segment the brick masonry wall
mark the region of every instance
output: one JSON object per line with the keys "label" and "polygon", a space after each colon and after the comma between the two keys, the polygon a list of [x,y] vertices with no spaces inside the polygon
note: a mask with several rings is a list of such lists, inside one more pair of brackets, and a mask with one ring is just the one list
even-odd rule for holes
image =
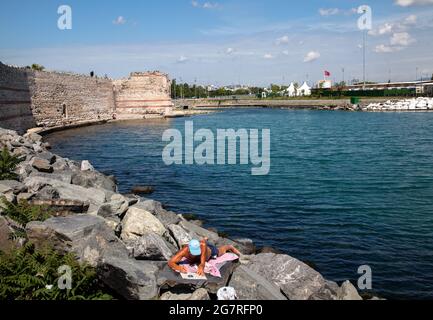
{"label": "brick masonry wall", "polygon": [[141,115],[148,114],[164,114],[173,104],[170,95],[170,81],[167,75],[157,72],[134,73],[127,79],[113,81],[109,79],[94,78],[87,76],[67,73],[34,71],[29,69],[8,66],[0,63],[0,127],[16,130],[22,133],[31,128],[38,127],[52,128],[78,124],[83,122],[107,120],[112,120],[114,113],[121,114]]}
{"label": "brick masonry wall", "polygon": [[162,114],[174,106],[172,102],[170,93],[171,83],[167,75],[159,72],[143,72],[131,73],[130,78],[114,81],[115,92],[116,112],[119,114],[132,114],[136,115],[157,114]]}
{"label": "brick masonry wall", "polygon": [[64,126],[88,121],[111,120],[115,111],[112,80],[107,79],[91,78],[91,77],[73,74],[50,72],[34,72],[32,79],[30,79],[30,90],[32,94],[32,105],[33,115],[38,126],[47,127]]}
{"label": "brick masonry wall", "polygon": [[36,126],[31,107],[31,95],[29,85],[29,76],[32,76],[32,71],[21,68],[10,67],[0,63],[0,127],[17,130],[21,133],[27,129]]}

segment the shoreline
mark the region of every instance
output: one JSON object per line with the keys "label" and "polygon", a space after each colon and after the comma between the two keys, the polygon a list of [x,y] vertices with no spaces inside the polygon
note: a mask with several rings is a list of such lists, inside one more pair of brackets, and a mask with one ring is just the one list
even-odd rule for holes
{"label": "shoreline", "polygon": [[[1,129],[1,143],[7,146],[11,151],[26,154],[26,159],[19,167],[20,182],[15,183],[0,181],[0,184],[14,185],[13,189],[5,193],[14,201],[26,195],[30,201],[34,198],[39,199],[45,195],[44,188],[51,188],[60,195],[60,200],[52,199],[38,200],[38,204],[61,206],[63,211],[75,208],[73,213],[53,217],[44,222],[33,222],[26,226],[30,241],[40,245],[47,241],[75,254],[81,262],[89,263],[96,267],[104,284],[125,298],[133,300],[162,299],[170,295],[179,298],[174,292],[185,285],[167,267],[166,259],[180,248],[188,238],[208,238],[217,245],[232,244],[243,253],[240,262],[232,264],[224,272],[223,278],[209,280],[205,283],[189,282],[191,296],[202,288],[206,290],[205,297],[214,296],[218,288],[228,285],[235,287],[241,299],[260,300],[281,300],[285,299],[302,300],[312,299],[325,300],[362,300],[354,286],[348,280],[341,286],[325,279],[317,272],[302,262],[288,255],[275,253],[270,248],[263,252],[257,251],[253,242],[248,239],[233,239],[225,238],[210,230],[201,227],[202,222],[197,220],[188,221],[181,215],[165,210],[162,204],[151,199],[119,194],[113,179],[98,172],[86,161],[79,163],[50,153],[40,136],[32,132],[22,137],[13,131]],[[142,248],[151,244],[159,254],[158,259],[146,257],[146,250]],[[293,277],[294,273],[296,286],[288,286],[278,280],[282,277]],[[140,271],[153,281],[142,286],[142,281],[136,272]],[[119,271],[126,276],[119,288]],[[84,234],[80,231],[83,225],[89,230]],[[79,238],[71,238],[71,234],[82,234]],[[248,289],[251,284],[257,288],[252,292]],[[65,238],[72,244],[65,247]],[[286,267],[275,272],[282,264]],[[94,243],[95,238],[104,239]],[[53,232],[59,236],[52,238]]]}

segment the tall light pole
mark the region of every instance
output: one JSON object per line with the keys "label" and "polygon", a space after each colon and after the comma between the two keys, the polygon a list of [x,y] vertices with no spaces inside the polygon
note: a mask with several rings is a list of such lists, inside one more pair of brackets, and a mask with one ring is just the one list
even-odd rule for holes
{"label": "tall light pole", "polygon": [[366,29],[364,29],[363,32],[363,90],[367,89],[366,88]]}

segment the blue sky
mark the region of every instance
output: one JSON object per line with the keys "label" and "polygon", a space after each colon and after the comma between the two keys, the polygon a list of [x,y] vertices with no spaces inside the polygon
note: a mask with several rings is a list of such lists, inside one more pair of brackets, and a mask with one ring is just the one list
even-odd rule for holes
{"label": "blue sky", "polygon": [[[126,0],[122,1],[78,0],[54,0],[32,1],[15,0],[2,3],[0,14],[0,61],[10,64],[25,65],[40,63],[49,69],[87,73],[93,70],[98,74],[118,78],[127,76],[131,71],[158,70],[166,72],[173,78],[206,84],[230,84],[241,83],[255,85],[265,85],[307,80],[314,82],[323,77],[323,70],[330,70],[335,81],[342,81],[344,71],[345,79],[362,78],[362,32],[357,29],[358,14],[355,9],[364,4],[371,6],[373,15],[373,28],[367,38],[367,77],[371,81],[404,80],[413,80],[417,74],[431,77],[433,70],[433,0],[384,0],[376,1],[328,0],[316,1],[260,0]],[[57,23],[59,16],[57,10],[60,5],[69,5],[72,9],[72,30],[58,30]]]}

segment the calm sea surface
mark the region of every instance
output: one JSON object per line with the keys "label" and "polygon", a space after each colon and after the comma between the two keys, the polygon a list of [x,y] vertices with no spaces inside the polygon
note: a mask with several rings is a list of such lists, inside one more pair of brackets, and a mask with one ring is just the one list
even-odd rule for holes
{"label": "calm sea surface", "polygon": [[[211,226],[232,236],[252,238],[258,245],[276,247],[301,260],[313,262],[324,276],[335,281],[350,279],[356,282],[358,266],[367,264],[373,269],[373,290],[385,298],[433,298],[433,113],[363,113],[253,109],[223,111],[217,114],[169,120],[118,123],[71,130],[53,134],[47,138],[53,145],[55,153],[78,160],[89,159],[98,170],[118,177],[120,191],[128,193],[133,185],[153,185],[157,191],[151,197],[166,204],[170,209],[182,213],[195,213]],[[165,129],[176,128],[183,131],[185,121],[192,121],[195,128],[218,129],[271,128],[271,170],[268,176],[251,176],[251,166],[165,166],[161,156],[165,144],[161,138]]]}

